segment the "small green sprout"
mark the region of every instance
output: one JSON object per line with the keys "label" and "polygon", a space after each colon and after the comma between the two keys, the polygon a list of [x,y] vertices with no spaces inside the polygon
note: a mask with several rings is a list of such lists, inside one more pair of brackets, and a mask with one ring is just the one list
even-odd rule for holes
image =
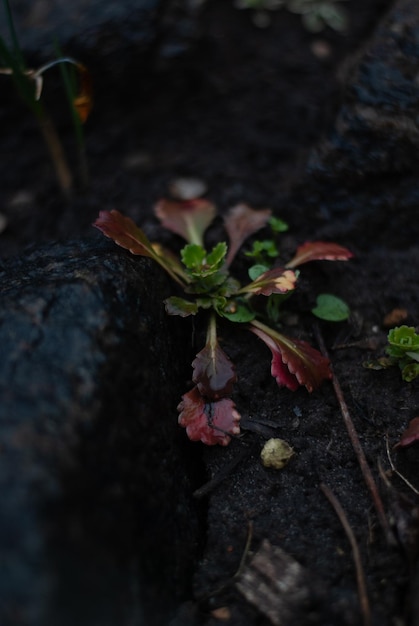
{"label": "small green sprout", "polygon": [[393,364],[397,364],[400,368],[403,380],[407,382],[410,382],[419,376],[419,336],[416,332],[415,328],[404,325],[390,329],[388,336],[388,345],[386,349],[386,353],[390,358]]}
{"label": "small green sprout", "polygon": [[[270,239],[258,240],[254,241],[250,251],[245,252],[246,256],[255,260],[255,264],[250,267],[248,271],[249,276],[253,281],[261,274],[269,270],[279,258],[279,247],[276,235],[287,231],[288,227],[287,223],[280,219],[272,216],[267,223],[270,227],[272,235]],[[347,320],[350,314],[350,310],[347,304],[343,300],[332,294],[321,294],[317,296],[316,306],[312,309],[312,313],[317,317],[322,320],[337,322]],[[289,296],[289,294],[271,294],[268,298],[266,308],[266,313],[269,320],[275,324],[279,322],[281,314],[281,309],[284,302]]]}
{"label": "small green sprout", "polygon": [[419,335],[414,327],[403,325],[394,328],[390,330],[387,336],[388,344],[385,351],[387,356],[382,357],[372,361],[368,361],[363,364],[367,369],[376,369],[374,370],[387,369],[393,366],[398,366],[401,372],[402,379],[407,382],[411,382],[419,376]]}

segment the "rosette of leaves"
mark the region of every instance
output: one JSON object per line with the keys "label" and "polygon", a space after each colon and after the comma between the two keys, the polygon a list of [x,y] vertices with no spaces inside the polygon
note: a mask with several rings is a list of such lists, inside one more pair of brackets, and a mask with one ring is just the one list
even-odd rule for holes
{"label": "rosette of leaves", "polygon": [[398,366],[401,372],[402,378],[405,382],[410,382],[419,376],[419,335],[414,327],[410,327],[405,325],[392,328],[387,335],[388,344],[385,349],[386,355],[374,360],[364,362],[363,366],[368,369],[378,370],[387,369],[393,366]]}
{"label": "rosette of leaves", "polygon": [[296,288],[298,277],[297,267],[313,260],[348,260],[352,255],[349,250],[336,244],[327,242],[307,242],[299,247],[291,260],[283,266],[274,267],[258,273],[245,285],[231,274],[230,266],[245,241],[256,232],[266,226],[271,217],[271,210],[255,210],[242,203],[230,209],[223,220],[228,240],[219,242],[210,251],[205,248],[204,236],[216,215],[216,206],[204,199],[174,201],[163,199],[155,207],[155,214],[165,228],[179,236],[187,242],[178,257],[158,243],[151,243],[143,231],[129,218],[116,211],[102,211],[94,224],[102,233],[133,254],[149,257],[159,264],[183,290],[183,294],[170,296],[165,302],[167,314],[183,317],[202,315],[207,325],[206,343],[192,363],[194,387],[183,395],[178,407],[180,425],[185,427],[189,438],[210,445],[227,445],[232,437],[240,433],[240,416],[231,398],[236,376],[234,365],[221,347],[217,332],[217,318],[222,318],[252,332],[265,343],[272,353],[271,372],[279,385],[294,391],[302,385],[311,393],[325,380],[332,378],[328,359],[305,341],[287,336],[261,321],[258,307],[254,307],[255,298],[267,300],[272,295],[288,297]]}

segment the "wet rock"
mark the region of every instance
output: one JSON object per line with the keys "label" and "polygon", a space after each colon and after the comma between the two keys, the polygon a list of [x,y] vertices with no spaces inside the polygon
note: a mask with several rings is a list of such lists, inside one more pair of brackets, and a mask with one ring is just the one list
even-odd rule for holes
{"label": "wet rock", "polygon": [[[55,41],[67,53],[71,51],[83,57],[100,57],[110,65],[127,63],[132,56],[145,55],[149,56],[152,50],[165,57],[174,57],[186,51],[197,34],[197,24],[198,4],[191,0],[184,2],[172,0],[122,0],[118,3],[98,0],[79,0],[69,3],[62,0],[37,0],[33,3],[26,0],[17,0],[11,4],[21,46],[26,54],[34,54],[48,60],[55,55]],[[0,32],[2,36],[9,36],[5,16],[0,17]]]}
{"label": "wet rock", "polygon": [[164,624],[181,594],[187,587],[197,541],[197,517],[188,495],[191,489],[187,456],[182,449],[183,433],[179,433],[175,408],[184,387],[182,353],[187,360],[189,330],[186,324],[172,324],[162,308],[162,298],[168,296],[168,285],[158,268],[146,260],[126,254],[109,242],[95,239],[60,245],[50,245],[1,265],[0,342],[3,350],[0,365],[0,477],[2,500],[0,523],[0,623],[4,626],[18,624],[22,626],[122,626],[126,624]]}
{"label": "wet rock", "polygon": [[346,78],[341,107],[332,132],[313,152],[307,166],[306,176],[296,187],[290,203],[291,215],[294,207],[304,207],[305,214],[310,216],[310,229],[317,225],[318,237],[328,237],[333,221],[340,223],[342,242],[356,230],[359,249],[369,249],[372,235],[376,243],[403,249],[408,241],[413,241],[418,234],[416,215],[419,198],[416,173],[419,161],[419,8],[415,0],[399,0],[378,27]]}
{"label": "wet rock", "polygon": [[419,8],[415,0],[400,0],[377,29],[371,42],[367,47],[360,61],[349,75],[342,105],[336,121],[335,131],[311,163],[312,171],[321,175],[344,174],[357,181],[371,175],[404,173],[412,172],[419,159]]}

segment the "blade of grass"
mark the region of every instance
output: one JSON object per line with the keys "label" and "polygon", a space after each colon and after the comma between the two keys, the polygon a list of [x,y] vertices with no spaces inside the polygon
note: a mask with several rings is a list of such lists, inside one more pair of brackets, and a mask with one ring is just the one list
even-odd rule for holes
{"label": "blade of grass", "polygon": [[6,19],[8,28],[12,42],[14,56],[22,71],[26,70],[25,69],[25,64],[18,38],[10,5],[9,0],[3,0],[3,4],[5,11],[6,15]]}
{"label": "blade of grass", "polygon": [[0,37],[0,58],[11,71],[12,78],[19,94],[25,103],[32,111],[36,118],[53,163],[57,179],[64,195],[68,198],[71,194],[72,182],[72,176],[65,157],[61,142],[53,124],[40,100],[36,96],[34,78],[37,72],[31,72],[26,69],[14,24],[11,8],[8,0],[3,0],[7,24],[12,42],[12,48],[9,48],[4,39]]}
{"label": "blade of grass", "polygon": [[77,62],[68,57],[64,57],[56,41],[55,44],[55,49],[58,57],[57,61],[59,64],[65,91],[71,114],[72,121],[76,139],[79,165],[79,171],[82,184],[85,189],[89,183],[89,175],[84,132],[82,122],[74,104],[75,99],[77,95],[77,86],[73,67],[67,67],[68,63],[77,66]]}

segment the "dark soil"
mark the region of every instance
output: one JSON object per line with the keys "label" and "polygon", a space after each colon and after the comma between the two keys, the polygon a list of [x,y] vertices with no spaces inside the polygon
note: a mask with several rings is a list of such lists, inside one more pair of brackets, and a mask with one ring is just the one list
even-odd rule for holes
{"label": "dark soil", "polygon": [[[419,311],[416,270],[419,260],[416,230],[405,229],[395,245],[398,215],[379,217],[379,232],[356,231],[348,215],[320,215],[296,204],[310,151],[330,132],[341,101],[345,69],[360,52],[391,3],[387,0],[356,0],[346,3],[350,27],[345,35],[327,29],[316,37],[303,29],[299,16],[273,11],[271,25],[265,29],[255,28],[248,11],[238,11],[226,0],[208,2],[202,14],[202,36],[193,51],[167,67],[157,58],[147,71],[135,72],[135,60],[117,85],[107,83],[105,70],[89,60],[95,86],[95,108],[85,130],[91,181],[87,190],[76,190],[70,202],[62,200],[35,124],[11,92],[5,92],[0,112],[2,163],[0,206],[9,223],[0,237],[1,256],[21,254],[26,246],[92,235],[91,225],[100,210],[115,208],[139,221],[152,238],[163,237],[151,210],[156,201],[167,194],[170,182],[178,176],[194,176],[206,181],[209,196],[223,211],[240,200],[256,207],[269,207],[291,225],[283,249],[290,250],[307,237],[335,239],[357,254],[349,263],[319,264],[303,272],[304,293],[294,303],[296,319],[289,331],[316,343],[318,339],[309,310],[318,291],[337,293],[350,304],[352,314],[349,322],[319,327],[384,504],[388,521],[397,538],[397,545],[389,545],[348,436],[331,383],[310,395],[303,389],[293,393],[279,389],[270,375],[270,355],[255,337],[241,330],[222,329],[223,347],[237,365],[238,379],[234,399],[243,419],[243,436],[225,448],[202,448],[204,469],[209,479],[224,475],[201,499],[206,511],[206,536],[189,597],[180,608],[172,624],[220,624],[220,606],[231,625],[263,625],[272,623],[265,597],[253,607],[236,587],[234,577],[242,558],[250,526],[253,530],[247,564],[264,539],[283,550],[308,571],[309,603],[292,607],[286,626],[306,624],[357,626],[367,622],[360,606],[352,551],[342,525],[320,487],[327,484],[343,506],[360,548],[374,626],[419,624],[418,610],[409,596],[416,569],[417,496],[391,469],[386,444],[398,470],[418,488],[417,470],[419,457],[416,447],[395,452],[392,448],[417,410],[417,383],[403,383],[398,370],[372,371],[362,367],[363,361],[382,353],[386,339],[385,316],[397,307],[408,311],[404,323],[416,325]],[[296,454],[283,471],[264,469],[259,458],[260,447],[270,435],[287,439]],[[71,126],[58,103],[66,107],[61,93],[52,84],[45,94],[74,165],[74,144]],[[316,45],[329,52],[325,58],[315,55]]]}

